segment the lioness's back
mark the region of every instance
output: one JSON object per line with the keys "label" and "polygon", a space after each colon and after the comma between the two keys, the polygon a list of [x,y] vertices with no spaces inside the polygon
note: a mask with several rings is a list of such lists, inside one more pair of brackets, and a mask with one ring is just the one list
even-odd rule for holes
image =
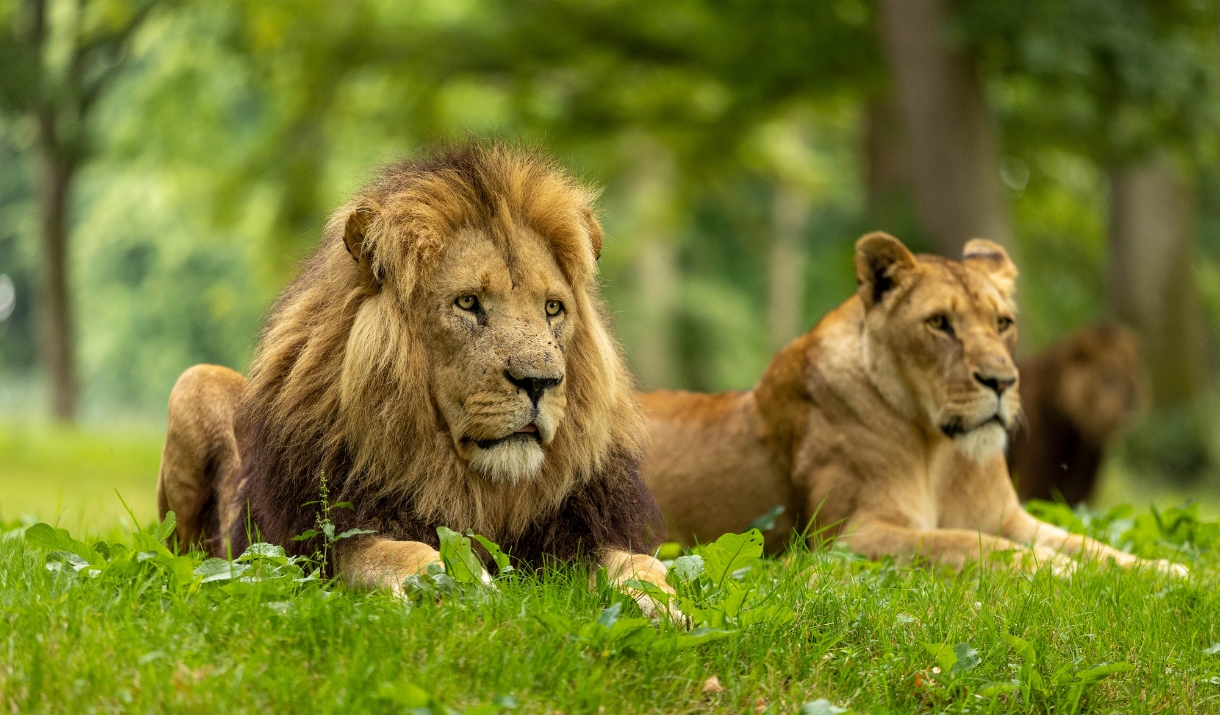
{"label": "lioness's back", "polygon": [[781,549],[783,538],[795,522],[791,491],[786,479],[774,465],[759,439],[759,422],[752,392],[730,392],[710,394],[663,390],[639,395],[651,437],[645,462],[645,481],[667,519],[671,537],[688,544],[711,541],[725,533],[745,531],[751,520],[781,505],[786,510],[769,533],[768,548]]}

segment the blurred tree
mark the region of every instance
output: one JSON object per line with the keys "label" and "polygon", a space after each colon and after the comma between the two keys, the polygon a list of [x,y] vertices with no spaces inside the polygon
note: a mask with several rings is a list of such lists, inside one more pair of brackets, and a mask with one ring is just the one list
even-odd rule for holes
{"label": "blurred tree", "polygon": [[[949,10],[944,0],[880,0],[881,28],[901,119],[901,145],[908,154],[905,176],[912,186],[918,219],[940,254],[957,258],[965,242],[974,237],[988,237],[1012,248],[1011,217],[999,180],[997,147],[991,118],[985,103],[979,69],[971,50],[950,33]],[[888,147],[881,136],[872,142],[880,170],[896,161],[879,155]],[[874,131],[885,132],[881,103],[874,107]]]}
{"label": "blurred tree", "polygon": [[91,155],[89,121],[93,108],[125,64],[131,37],[159,3],[155,0],[128,2],[121,0],[81,0],[58,2],[28,0],[0,4],[0,17],[10,32],[0,34],[0,63],[6,68],[0,75],[0,109],[9,114],[30,116],[38,123],[37,142],[42,166],[39,185],[42,231],[42,355],[51,384],[52,414],[57,420],[72,421],[77,399],[70,289],[67,275],[70,192],[78,171]]}
{"label": "blurred tree", "polygon": [[1037,0],[1033,2],[983,0],[961,3],[955,25],[981,59],[987,75],[996,78],[1009,152],[1020,153],[1054,145],[1089,157],[1109,174],[1110,310],[1140,329],[1148,352],[1156,400],[1162,404],[1196,396],[1202,386],[1201,318],[1191,260],[1194,237],[1191,175],[1202,162],[1215,162],[1220,114],[1220,4],[1212,0]]}

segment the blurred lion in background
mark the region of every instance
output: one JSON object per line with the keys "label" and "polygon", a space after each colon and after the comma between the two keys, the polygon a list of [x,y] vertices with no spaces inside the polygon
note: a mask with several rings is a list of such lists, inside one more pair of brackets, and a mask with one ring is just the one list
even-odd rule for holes
{"label": "blurred lion in background", "polygon": [[[179,544],[201,544],[213,554],[240,553],[253,535],[298,554],[314,552],[317,540],[290,540],[314,526],[323,476],[332,502],[349,502],[353,508],[331,510],[337,532],[358,527],[376,532],[338,542],[332,567],[352,585],[401,589],[402,580],[439,560],[437,526],[478,533],[499,542],[514,559],[540,567],[547,559],[588,559],[606,567],[613,582],[640,577],[668,591],[663,564],[646,554],[664,539],[664,523],[640,476],[644,431],[630,378],[605,323],[595,268],[604,236],[590,206],[596,194],[539,154],[474,142],[424,159],[391,165],[331,217],[319,248],[271,311],[247,380],[226,367],[196,366],[182,375],[170,396],[168,428],[158,485],[159,512],[176,511]],[[632,593],[647,613],[654,607],[646,597]]]}
{"label": "blurred lion in background", "polygon": [[1008,464],[1022,502],[1032,499],[1051,500],[1060,495],[1071,507],[1088,499],[1096,486],[1097,476],[1107,442],[1137,415],[1147,397],[1147,379],[1142,366],[1140,343],[1134,331],[1115,323],[1083,329],[1040,355],[1019,362],[1025,420],[1014,429],[1008,453]]}
{"label": "blurred lion in background", "polygon": [[[1008,432],[1020,412],[1019,375],[1012,358],[1017,339],[1015,292],[1017,269],[1001,246],[979,238],[966,243],[961,261],[912,253],[894,237],[876,232],[858,240],[854,257],[858,292],[772,359],[753,391],[710,395],[661,390],[640,397],[652,436],[644,475],[675,537],[690,545],[748,528],[752,520],[778,505],[786,511],[764,535],[770,552],[783,548],[794,533],[836,537],[867,557],[921,558],[955,567],[993,554],[1019,564],[1046,563],[1061,573],[1075,567],[1067,555],[1082,554],[1131,566],[1141,563],[1136,557],[1038,520],[1021,508],[1004,457]],[[1158,562],[1157,568],[1184,575],[1181,565]]]}

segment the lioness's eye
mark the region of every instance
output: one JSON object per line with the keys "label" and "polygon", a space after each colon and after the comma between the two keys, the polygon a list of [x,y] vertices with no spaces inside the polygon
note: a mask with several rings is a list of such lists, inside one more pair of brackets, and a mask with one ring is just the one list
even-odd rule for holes
{"label": "lioness's eye", "polygon": [[1012,318],[1006,317],[1000,317],[997,322],[997,325],[999,332],[1003,332],[1007,330],[1012,326],[1014,322]]}
{"label": "lioness's eye", "polygon": [[548,300],[545,307],[547,315],[552,317],[556,316],[563,311],[564,307],[560,301],[554,300]]}
{"label": "lioness's eye", "polygon": [[937,330],[949,332],[951,329],[950,323],[948,317],[942,314],[938,314],[930,317],[927,321],[929,326]]}
{"label": "lioness's eye", "polygon": [[455,304],[464,310],[471,311],[475,310],[478,306],[478,299],[474,294],[460,296],[456,299]]}

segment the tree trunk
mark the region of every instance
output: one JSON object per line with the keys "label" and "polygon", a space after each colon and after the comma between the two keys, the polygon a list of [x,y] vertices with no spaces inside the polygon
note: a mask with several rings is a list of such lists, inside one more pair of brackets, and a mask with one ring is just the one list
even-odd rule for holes
{"label": "tree trunk", "polygon": [[1000,180],[996,143],[983,99],[981,83],[971,56],[951,45],[946,35],[946,10],[944,0],[880,0],[882,38],[891,66],[903,128],[903,139],[909,155],[909,172],[918,220],[940,254],[957,258],[965,242],[974,237],[989,238],[1012,247],[1010,219]]}
{"label": "tree trunk", "polygon": [[1110,170],[1110,264],[1109,291],[1110,307],[1115,316],[1135,327],[1141,335],[1156,404],[1164,404],[1195,398],[1203,380],[1203,331],[1201,310],[1193,273],[1193,190],[1178,171],[1162,162],[1138,167],[1117,167]]}
{"label": "tree trunk", "polygon": [[677,305],[680,293],[674,230],[674,187],[676,168],[672,153],[658,141],[646,135],[631,135],[625,145],[636,161],[633,191],[632,220],[638,247],[634,261],[638,303],[633,320],[635,324],[632,359],[642,389],[672,388],[676,386],[676,350],[675,337]]}
{"label": "tree trunk", "polygon": [[809,193],[789,182],[779,181],[772,210],[773,238],[770,250],[768,276],[768,333],[772,349],[776,351],[803,331],[804,284],[806,257],[804,237],[810,205]]}
{"label": "tree trunk", "polygon": [[69,194],[76,166],[56,144],[54,117],[50,109],[39,113],[43,165],[40,196],[43,230],[42,250],[44,255],[42,329],[41,344],[45,366],[50,384],[52,417],[59,422],[71,422],[75,416],[77,392],[74,365],[73,333],[69,295],[67,256],[67,215]]}

